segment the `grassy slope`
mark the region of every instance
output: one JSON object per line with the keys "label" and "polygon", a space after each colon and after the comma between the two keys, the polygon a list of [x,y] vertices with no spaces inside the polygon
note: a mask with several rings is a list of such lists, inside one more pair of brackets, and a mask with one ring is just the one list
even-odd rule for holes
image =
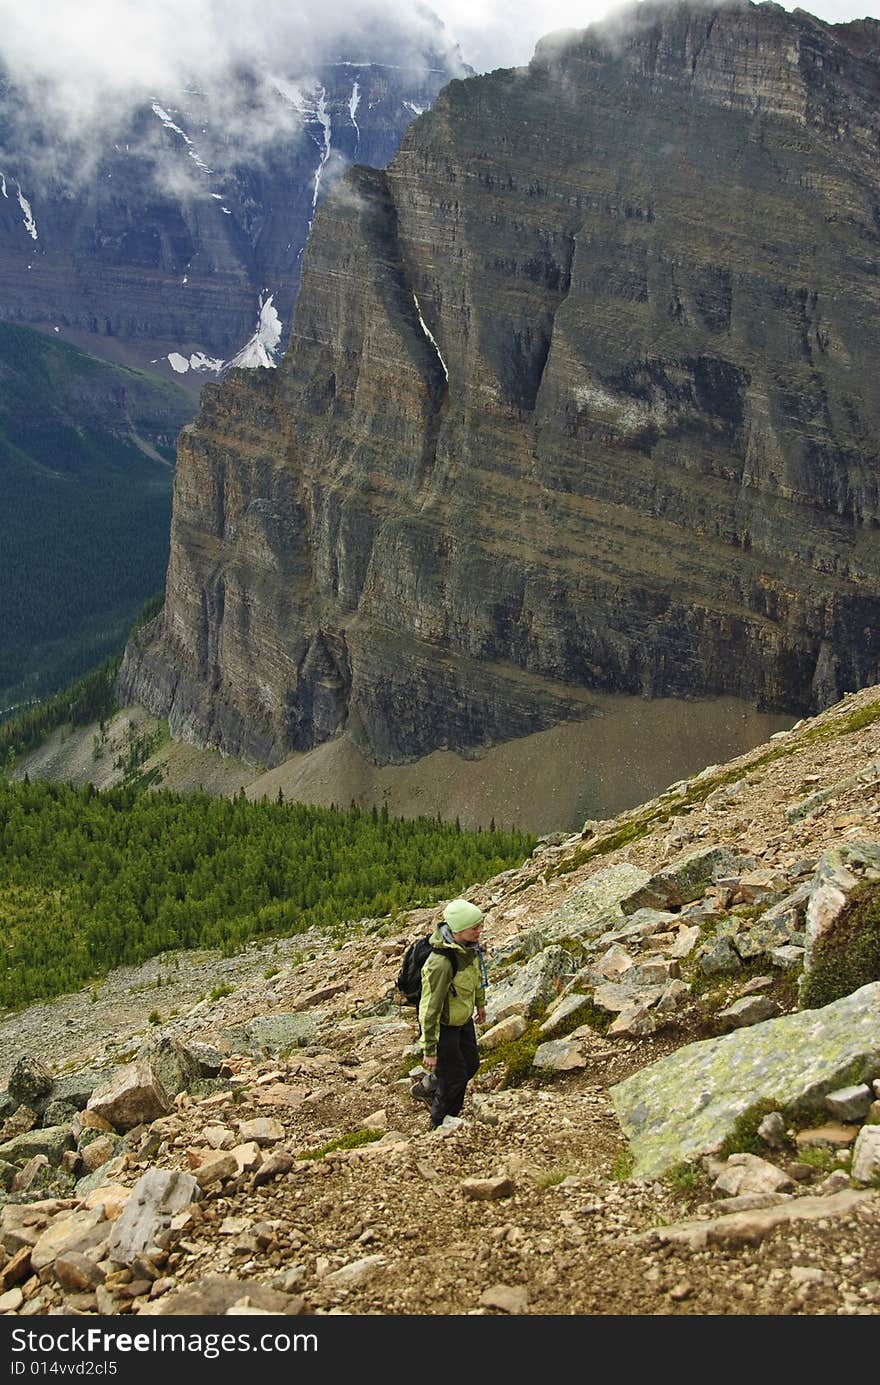
{"label": "grassy slope", "polygon": [[[194,400],[177,387],[142,373],[100,362],[82,352],[34,332],[0,323],[0,482],[3,498],[0,526],[0,706],[48,694],[119,648],[144,600],[162,586],[167,562],[174,439],[181,426],[193,416]],[[165,460],[149,456],[134,441],[134,433]]]}

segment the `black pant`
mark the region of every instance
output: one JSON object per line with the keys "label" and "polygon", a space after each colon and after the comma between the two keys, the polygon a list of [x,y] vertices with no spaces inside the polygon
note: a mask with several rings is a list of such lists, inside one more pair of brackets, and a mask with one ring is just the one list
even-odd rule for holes
{"label": "black pant", "polygon": [[432,1122],[434,1126],[440,1125],[446,1115],[458,1115],[462,1108],[468,1081],[475,1075],[479,1067],[479,1056],[473,1019],[461,1026],[441,1025],[438,1039],[436,1075],[437,1083],[431,1109]]}

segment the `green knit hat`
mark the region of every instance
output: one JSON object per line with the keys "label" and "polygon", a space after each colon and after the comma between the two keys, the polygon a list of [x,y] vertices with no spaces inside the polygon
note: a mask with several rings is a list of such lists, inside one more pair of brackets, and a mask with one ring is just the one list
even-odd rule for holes
{"label": "green knit hat", "polygon": [[482,912],[476,905],[465,899],[460,898],[454,900],[447,904],[443,911],[443,917],[453,934],[469,929],[480,923],[483,917]]}

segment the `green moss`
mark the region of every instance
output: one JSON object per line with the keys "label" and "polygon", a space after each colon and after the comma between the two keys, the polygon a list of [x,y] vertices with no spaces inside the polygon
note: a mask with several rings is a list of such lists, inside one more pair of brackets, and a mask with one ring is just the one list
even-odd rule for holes
{"label": "green moss", "polygon": [[537,1188],[546,1189],[560,1185],[566,1178],[577,1176],[579,1170],[568,1166],[556,1166],[539,1175],[536,1179]]}
{"label": "green moss", "polygon": [[706,1175],[693,1163],[683,1161],[667,1171],[663,1177],[663,1180],[671,1190],[677,1193],[692,1193],[707,1183]]}
{"label": "green moss", "polygon": [[212,988],[208,995],[208,1000],[212,1003],[233,993],[234,988],[227,984],[223,983]]}
{"label": "green moss", "polygon": [[723,1160],[735,1153],[750,1153],[766,1157],[767,1146],[757,1133],[758,1127],[766,1116],[772,1112],[779,1111],[786,1119],[786,1111],[780,1104],[771,1100],[762,1100],[747,1109],[735,1122],[730,1134],[723,1141],[718,1151],[718,1158]]}
{"label": "green moss", "polygon": [[576,1029],[585,1024],[602,1035],[606,1034],[615,1017],[612,1013],[597,1006],[591,999],[587,999],[576,1010],[572,1012],[552,1035],[546,1035],[545,1039],[551,1038],[555,1039],[565,1037]]}
{"label": "green moss", "polygon": [[631,1176],[635,1163],[635,1156],[628,1147],[618,1152],[612,1164],[610,1175],[616,1181],[626,1181]]}
{"label": "green moss", "polygon": [[502,1066],[504,1071],[500,1085],[502,1089],[518,1085],[531,1075],[534,1055],[543,1038],[539,1033],[538,1021],[533,1021],[519,1038],[506,1041],[494,1047],[484,1054],[481,1059],[481,1072],[491,1072]]}
{"label": "green moss", "polygon": [[810,741],[827,740],[858,731],[872,724],[880,718],[880,701],[871,703],[825,725],[811,729],[804,733],[803,739]]}
{"label": "green moss", "polygon": [[605,855],[637,840],[647,834],[654,822],[666,820],[670,814],[658,812],[640,820],[623,822],[618,828],[575,852],[546,873],[548,879],[568,874],[594,858]]}
{"label": "green moss", "polygon": [[295,1156],[300,1160],[321,1160],[334,1151],[353,1149],[381,1139],[383,1132],[369,1129],[361,1129],[336,1138],[322,1146],[305,1151]]}
{"label": "green moss", "polygon": [[818,1145],[801,1148],[798,1152],[798,1161],[821,1172],[830,1172],[842,1166],[838,1161],[836,1151],[828,1145]]}
{"label": "green moss", "polygon": [[810,973],[804,977],[800,993],[800,1004],[803,1009],[817,1008],[850,994],[864,985],[880,979],[880,884],[865,883],[855,888],[836,922],[816,941]]}

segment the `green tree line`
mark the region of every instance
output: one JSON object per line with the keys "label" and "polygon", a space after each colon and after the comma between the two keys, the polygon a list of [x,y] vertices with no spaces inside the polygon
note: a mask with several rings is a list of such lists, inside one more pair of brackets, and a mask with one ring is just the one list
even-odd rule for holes
{"label": "green tree line", "polygon": [[113,690],[114,681],[121,662],[121,655],[117,655],[54,696],[0,725],[0,768],[11,765],[15,759],[40,745],[53,729],[63,725],[76,726],[106,721],[118,710]]}
{"label": "green tree line", "polygon": [[0,929],[4,958],[0,974],[0,1005],[11,1008],[76,989],[122,963],[138,963],[158,953],[181,948],[216,947],[232,953],[254,939],[297,934],[316,924],[342,934],[353,921],[431,904],[521,862],[535,846],[534,837],[516,830],[465,831],[457,821],[390,817],[388,811],[330,808],[194,794],[140,793],[130,788],[99,793],[93,786],[0,781]]}

